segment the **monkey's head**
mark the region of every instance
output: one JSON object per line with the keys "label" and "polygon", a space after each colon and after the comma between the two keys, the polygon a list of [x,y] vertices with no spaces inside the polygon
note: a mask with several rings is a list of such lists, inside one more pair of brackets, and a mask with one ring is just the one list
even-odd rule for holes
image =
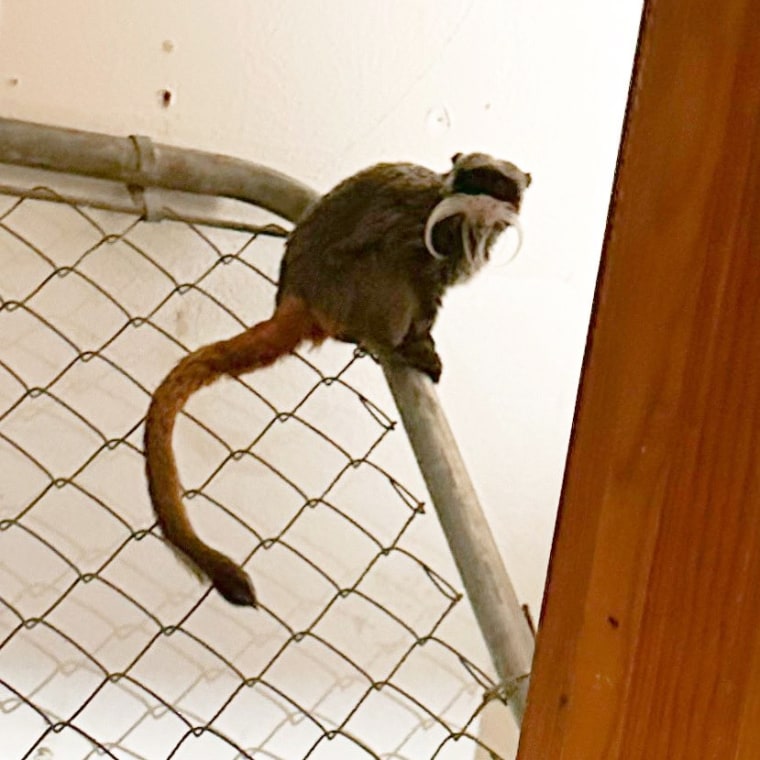
{"label": "monkey's head", "polygon": [[523,172],[513,164],[482,153],[458,154],[452,157],[452,168],[443,178],[442,199],[433,209],[428,218],[425,229],[425,245],[433,257],[441,260],[455,258],[450,263],[455,281],[468,278],[488,261],[491,247],[500,233],[510,225],[516,228],[521,243],[521,230],[518,216],[524,192],[531,183],[531,175]]}
{"label": "monkey's head", "polygon": [[481,153],[462,154],[458,153],[451,158],[453,167],[446,176],[446,189],[448,194],[485,195],[511,205],[515,211],[519,211],[524,192],[531,183],[531,175],[523,172],[512,163],[493,158],[489,155]]}

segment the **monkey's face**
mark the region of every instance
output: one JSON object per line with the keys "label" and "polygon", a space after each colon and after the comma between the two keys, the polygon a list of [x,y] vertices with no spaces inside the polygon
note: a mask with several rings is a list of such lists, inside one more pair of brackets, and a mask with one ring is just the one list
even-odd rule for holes
{"label": "monkey's face", "polygon": [[425,226],[425,245],[433,257],[442,260],[447,259],[456,281],[468,278],[488,261],[491,247],[501,232],[509,226],[516,228],[521,243],[521,231],[518,214],[524,193],[532,178],[512,164],[481,153],[464,155],[458,153],[452,158],[453,168],[445,177],[441,200],[432,211]]}
{"label": "monkey's face", "polygon": [[484,195],[509,204],[515,211],[519,211],[524,192],[531,184],[531,175],[523,172],[512,163],[499,160],[482,153],[465,154],[457,153],[452,158],[453,167],[446,177],[446,186],[447,194]]}

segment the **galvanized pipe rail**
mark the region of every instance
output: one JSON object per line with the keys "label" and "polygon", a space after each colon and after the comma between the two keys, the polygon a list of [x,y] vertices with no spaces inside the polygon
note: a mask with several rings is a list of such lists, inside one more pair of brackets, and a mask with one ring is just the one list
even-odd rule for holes
{"label": "galvanized pipe rail", "polygon": [[[501,683],[500,695],[508,699],[518,725],[525,711],[533,649],[533,635],[519,603],[451,431],[430,380],[420,372],[388,365],[383,368],[439,518]],[[125,138],[0,118],[0,163],[79,175],[125,183],[132,190],[155,188],[231,198],[257,205],[295,223],[318,196],[312,189],[276,171],[241,159],[155,143],[148,137],[134,136]]]}
{"label": "galvanized pipe rail", "polygon": [[250,202],[290,220],[299,218],[307,206],[318,197],[312,189],[272,169],[236,158],[157,143],[144,136],[119,137],[0,118],[0,162],[34,168],[122,182],[129,187],[166,189],[211,196],[220,196]]}

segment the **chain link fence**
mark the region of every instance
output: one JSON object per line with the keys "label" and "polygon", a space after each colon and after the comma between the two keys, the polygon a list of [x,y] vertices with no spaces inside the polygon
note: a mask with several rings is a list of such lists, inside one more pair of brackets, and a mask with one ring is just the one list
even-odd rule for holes
{"label": "chain link fence", "polygon": [[334,758],[507,758],[510,744],[482,733],[481,716],[509,725],[511,718],[472,613],[457,587],[436,519],[424,510],[421,481],[410,475],[411,453],[388,408],[391,396],[369,398],[381,370],[350,347],[333,343],[237,381],[223,381],[193,398],[178,422],[175,440],[188,511],[202,534],[245,565],[258,587],[260,610],[234,609],[188,574],[160,539],[146,494],[141,430],[151,391],[180,356],[200,344],[232,334],[269,315],[285,231],[262,211],[252,222],[202,222],[197,214],[161,209],[171,220],[149,224],[137,214],[105,210],[94,200],[67,196],[46,177],[44,187],[0,187],[0,622],[0,755],[4,759],[109,757],[121,760],[269,758],[279,760]]}

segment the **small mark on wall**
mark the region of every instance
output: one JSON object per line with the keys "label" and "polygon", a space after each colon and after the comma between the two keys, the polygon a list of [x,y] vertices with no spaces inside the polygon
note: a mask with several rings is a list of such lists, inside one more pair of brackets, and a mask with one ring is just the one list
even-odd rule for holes
{"label": "small mark on wall", "polygon": [[429,132],[433,135],[439,135],[448,131],[451,126],[451,118],[448,109],[444,106],[437,106],[428,110],[425,120],[426,126]]}
{"label": "small mark on wall", "polygon": [[161,89],[158,93],[161,106],[164,108],[168,108],[174,103],[175,97],[173,91],[169,89]]}

